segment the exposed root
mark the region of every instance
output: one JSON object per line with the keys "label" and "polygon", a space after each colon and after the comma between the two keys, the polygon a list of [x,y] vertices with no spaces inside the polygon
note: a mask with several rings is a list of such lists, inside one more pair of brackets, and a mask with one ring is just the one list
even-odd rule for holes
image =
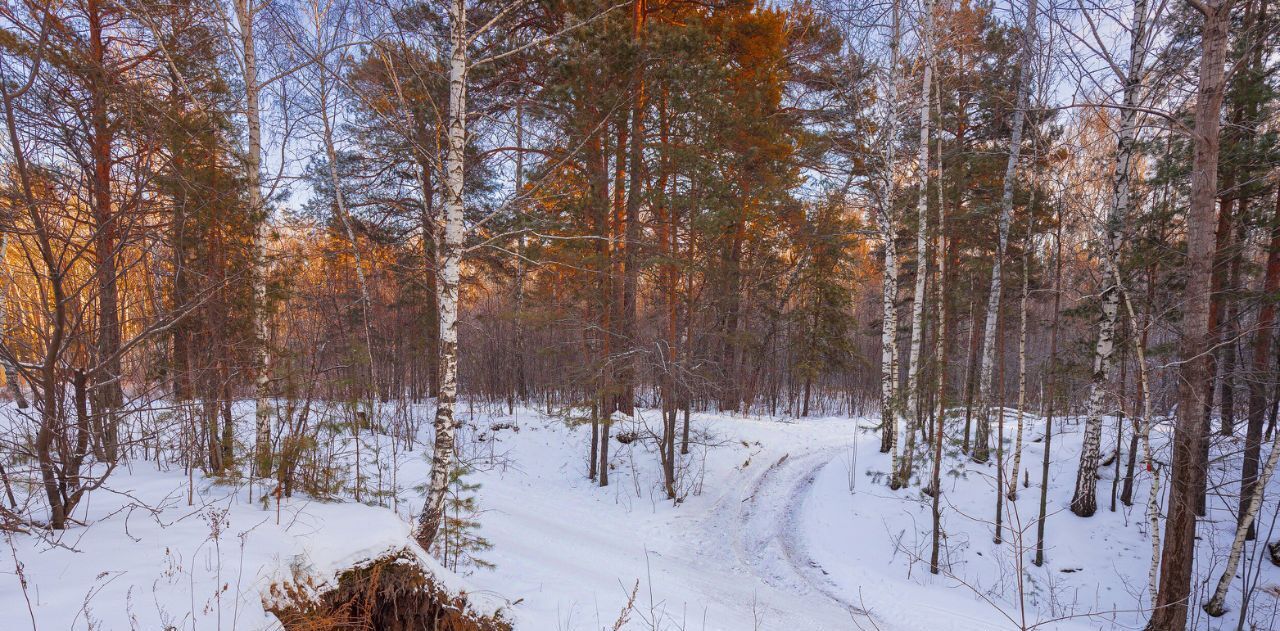
{"label": "exposed root", "polygon": [[276,616],[286,631],[511,631],[512,625],[500,615],[484,616],[476,613],[470,608],[465,594],[450,594],[406,555],[390,555],[348,570],[339,576],[336,587],[320,592],[309,577],[272,585],[264,606]]}

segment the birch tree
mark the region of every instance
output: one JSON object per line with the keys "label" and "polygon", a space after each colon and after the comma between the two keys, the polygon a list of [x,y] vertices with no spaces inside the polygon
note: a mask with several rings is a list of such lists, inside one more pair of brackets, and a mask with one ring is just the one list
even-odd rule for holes
{"label": "birch tree", "polygon": [[1130,181],[1143,78],[1143,66],[1145,57],[1147,0],[1136,0],[1133,12],[1134,21],[1131,36],[1128,65],[1123,81],[1123,97],[1112,181],[1112,197],[1105,224],[1102,262],[1104,278],[1097,340],[1095,345],[1083,440],[1071,509],[1078,516],[1087,517],[1093,515],[1097,508],[1096,491],[1100,452],[1102,417],[1105,411],[1107,391],[1115,369],[1115,332],[1119,312],[1120,248],[1130,209]]}
{"label": "birch tree", "polygon": [[449,482],[453,467],[456,424],[454,416],[458,390],[458,344],[459,282],[465,235],[464,210],[465,157],[468,132],[468,72],[477,64],[488,63],[544,44],[568,30],[591,22],[613,8],[559,30],[482,59],[472,59],[469,48],[475,40],[496,27],[527,3],[514,2],[498,10],[482,25],[471,31],[467,25],[467,0],[450,0],[448,7],[448,100],[445,116],[446,141],[444,163],[443,218],[439,228],[437,287],[439,334],[439,390],[434,424],[435,436],[425,502],[419,518],[416,538],[423,548],[429,549],[443,522]]}
{"label": "birch tree", "polygon": [[932,91],[934,2],[929,0],[925,3],[921,47],[922,75],[919,114],[919,141],[917,161],[917,211],[916,266],[912,312],[912,325],[907,392],[906,440],[894,489],[909,484],[912,470],[915,430],[921,421],[920,390],[928,261],[929,229],[928,208],[930,116],[930,96]]}
{"label": "birch tree", "polygon": [[[1144,454],[1145,468],[1151,473],[1152,481],[1148,496],[1146,512],[1152,547],[1152,554],[1148,575],[1148,583],[1151,602],[1155,604],[1157,597],[1157,575],[1160,564],[1159,505],[1161,479],[1159,469],[1156,468],[1150,439],[1150,435],[1154,422],[1150,384],[1150,377],[1145,355],[1146,339],[1145,331],[1151,326],[1149,321],[1144,323],[1142,335],[1133,336],[1131,342],[1134,348],[1137,362],[1139,391],[1142,404],[1142,418],[1134,429],[1140,436]],[[1130,322],[1138,323],[1135,309],[1123,285],[1119,285],[1118,289],[1123,299]]]}
{"label": "birch tree", "polygon": [[464,154],[467,130],[467,76],[469,63],[466,0],[450,0],[448,7],[449,29],[449,95],[446,118],[446,146],[444,166],[444,224],[439,245],[438,300],[440,340],[439,389],[434,425],[435,435],[426,500],[422,511],[416,536],[423,549],[429,549],[443,521],[449,480],[453,463],[455,435],[454,407],[457,395],[457,339],[458,293],[464,232]]}
{"label": "birch tree", "polygon": [[982,409],[975,433],[975,442],[972,458],[978,462],[988,461],[995,356],[996,330],[1001,299],[1003,276],[1003,260],[1007,251],[1008,237],[1013,207],[1014,184],[1020,160],[1023,130],[1030,90],[1032,58],[1036,37],[1037,0],[1029,0],[1023,32],[1018,71],[1018,83],[1010,137],[1010,151],[1004,176],[998,227],[996,254],[993,261],[983,340],[979,386]]}
{"label": "birch tree", "polygon": [[883,247],[882,317],[881,340],[881,412],[882,422],[881,453],[893,452],[893,471],[897,469],[897,426],[898,418],[896,405],[898,372],[897,313],[898,274],[896,236],[893,203],[896,186],[893,170],[895,156],[894,152],[897,124],[897,67],[899,63],[900,31],[900,1],[894,0],[892,6],[892,22],[890,38],[890,56],[887,86],[883,179],[879,211],[877,215],[877,226]]}
{"label": "birch tree", "polygon": [[1014,454],[1009,474],[1007,496],[1010,501],[1016,501],[1017,497],[1018,481],[1022,458],[1027,380],[1027,342],[1028,304],[1030,296],[1029,278],[1030,274],[1030,247],[1023,255],[1022,281],[1019,314],[1018,363],[1018,399]]}
{"label": "birch tree", "polygon": [[[932,520],[930,572],[936,575],[940,573],[941,521],[941,497],[942,491],[940,482],[945,432],[946,410],[946,341],[948,330],[947,325],[947,257],[946,218],[944,200],[942,134],[938,134],[937,142],[938,222],[935,253],[937,264],[937,332],[935,342],[935,356],[937,364],[936,387],[937,407],[932,439],[932,467],[930,487]],[[937,98],[934,103],[937,111],[938,121],[942,121],[941,99]]]}
{"label": "birch tree", "polygon": [[259,71],[255,34],[255,17],[264,5],[255,3],[251,0],[234,0],[233,5],[239,33],[240,55],[238,59],[242,76],[245,104],[244,109],[247,137],[244,159],[249,213],[258,218],[258,227],[254,234],[253,244],[255,267],[253,278],[254,311],[254,328],[257,339],[254,352],[255,432],[253,471],[259,477],[269,476],[271,466],[270,375],[269,331],[266,284],[267,265],[266,244],[269,229],[263,201],[261,177],[262,154]]}
{"label": "birch tree", "polygon": [[[1210,599],[1202,608],[1210,615],[1216,617],[1225,614],[1225,598],[1239,566],[1247,535],[1260,509],[1262,494],[1257,492],[1250,494],[1246,511],[1242,514],[1221,576]],[[1280,456],[1280,431],[1274,435],[1269,455],[1258,482],[1261,487],[1265,488],[1273,474]]]}

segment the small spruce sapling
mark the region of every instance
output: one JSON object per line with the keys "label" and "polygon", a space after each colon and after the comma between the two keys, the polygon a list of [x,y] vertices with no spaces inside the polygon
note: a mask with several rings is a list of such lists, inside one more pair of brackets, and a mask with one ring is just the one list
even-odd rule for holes
{"label": "small spruce sapling", "polygon": [[472,471],[471,466],[463,464],[450,472],[445,517],[434,550],[444,566],[457,573],[460,567],[483,568],[487,569],[494,568],[493,564],[480,558],[480,554],[492,548],[492,543],[479,533],[480,525],[478,518],[480,511],[475,495],[481,486],[479,483],[466,482],[466,478]]}

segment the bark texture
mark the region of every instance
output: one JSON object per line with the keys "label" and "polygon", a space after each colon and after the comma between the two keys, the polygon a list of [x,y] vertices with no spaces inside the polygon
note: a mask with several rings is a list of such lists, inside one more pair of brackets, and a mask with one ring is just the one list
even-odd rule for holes
{"label": "bark texture", "polygon": [[1204,478],[1197,473],[1203,465],[1202,445],[1207,438],[1203,415],[1205,391],[1204,386],[1209,376],[1209,308],[1214,240],[1214,213],[1216,200],[1221,108],[1224,91],[1224,65],[1226,60],[1231,1],[1199,4],[1204,14],[1194,134],[1194,150],[1189,211],[1187,221],[1187,258],[1184,266],[1185,276],[1178,405],[1173,440],[1172,475],[1157,597],[1148,629],[1155,631],[1183,631],[1186,627],[1194,557],[1197,501],[1203,492]]}
{"label": "bark texture", "polygon": [[1096,484],[1100,453],[1101,429],[1108,387],[1115,371],[1115,332],[1119,311],[1120,251],[1130,207],[1130,178],[1138,118],[1137,108],[1140,98],[1146,38],[1145,27],[1147,8],[1146,0],[1137,0],[1134,7],[1134,25],[1125,80],[1112,183],[1112,197],[1104,229],[1103,256],[1104,285],[1087,407],[1084,437],[1071,509],[1077,516],[1088,517],[1096,512]]}
{"label": "bark texture", "polygon": [[253,245],[256,270],[253,276],[254,314],[254,327],[257,340],[254,357],[255,387],[255,444],[254,473],[260,477],[269,477],[271,468],[270,381],[269,331],[266,285],[267,265],[266,255],[267,225],[261,190],[261,123],[254,20],[257,7],[253,6],[250,0],[235,0],[234,9],[240,30],[247,136],[245,171],[249,210],[257,222]]}
{"label": "bark texture", "polygon": [[897,249],[893,202],[896,187],[892,172],[895,157],[893,140],[897,130],[897,66],[899,62],[900,18],[900,3],[896,0],[892,4],[892,30],[890,42],[890,74],[887,88],[884,179],[877,221],[877,227],[883,246],[882,317],[881,344],[881,414],[882,420],[881,453],[894,452],[894,471],[896,467],[897,408],[896,403],[898,374],[897,313],[896,303],[898,287]]}
{"label": "bark texture", "polygon": [[919,115],[918,178],[916,260],[912,314],[912,332],[910,345],[905,436],[906,440],[894,488],[908,485],[912,473],[916,428],[922,421],[920,398],[922,358],[924,338],[924,321],[928,265],[928,238],[929,224],[928,211],[930,112],[930,97],[932,89],[934,2],[926,2],[922,53],[924,68],[922,75]]}
{"label": "bark texture", "polygon": [[1029,0],[1019,63],[1016,105],[1011,126],[1010,150],[1004,177],[998,228],[997,248],[993,264],[986,313],[979,382],[981,411],[975,432],[973,459],[979,463],[988,460],[995,357],[996,329],[1001,298],[1003,277],[1003,261],[1007,248],[1013,206],[1014,186],[1020,159],[1023,131],[1029,97],[1031,76],[1030,67],[1036,35],[1037,0]]}
{"label": "bark texture", "polygon": [[466,106],[468,60],[465,0],[452,0],[449,6],[450,28],[449,93],[445,166],[445,193],[443,234],[439,248],[440,264],[438,287],[440,334],[440,386],[434,423],[435,437],[426,501],[421,514],[417,539],[424,549],[429,549],[443,521],[448,485],[454,458],[455,426],[454,411],[457,395],[458,296],[464,229],[464,153],[466,138]]}

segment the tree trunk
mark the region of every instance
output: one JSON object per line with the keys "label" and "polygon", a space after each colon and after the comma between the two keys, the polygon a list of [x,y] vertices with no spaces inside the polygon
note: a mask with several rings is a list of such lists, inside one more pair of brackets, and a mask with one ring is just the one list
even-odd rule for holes
{"label": "tree trunk", "polygon": [[449,480],[452,472],[455,431],[454,410],[457,398],[458,310],[460,267],[464,234],[464,158],[466,139],[468,53],[467,49],[466,0],[451,0],[449,7],[450,30],[449,83],[447,142],[445,161],[445,186],[444,225],[440,248],[439,294],[438,299],[440,318],[440,387],[434,424],[435,437],[427,495],[420,520],[417,539],[424,549],[429,549],[443,521]]}
{"label": "tree trunk", "polygon": [[979,356],[980,330],[977,315],[977,296],[971,296],[970,303],[970,337],[968,347],[968,355],[966,360],[965,383],[965,419],[961,451],[966,454],[970,453],[973,404],[976,387],[975,375]]}
{"label": "tree trunk", "polygon": [[1141,96],[1146,39],[1145,29],[1147,8],[1147,0],[1136,0],[1134,7],[1134,27],[1131,38],[1128,69],[1125,83],[1112,182],[1112,197],[1106,221],[1104,243],[1102,309],[1094,355],[1084,434],[1071,509],[1077,516],[1088,517],[1096,512],[1096,485],[1100,446],[1102,417],[1105,407],[1106,390],[1114,374],[1115,330],[1119,310],[1120,252],[1124,231],[1130,210],[1130,179],[1138,119],[1137,107]]}
{"label": "tree trunk", "polygon": [[930,0],[925,4],[922,59],[923,67],[919,114],[918,178],[916,261],[912,314],[912,326],[907,389],[906,440],[895,483],[890,484],[892,489],[908,485],[912,474],[916,428],[921,422],[920,386],[924,333],[924,317],[928,268],[928,208],[930,116],[931,107],[934,3]]}
{"label": "tree trunk", "polygon": [[598,398],[592,401],[590,422],[591,426],[588,465],[588,479],[595,480],[597,475],[598,451],[599,440],[600,418],[599,414],[600,408]]}
{"label": "tree trunk", "polygon": [[[322,137],[328,163],[328,171],[334,191],[335,209],[351,249],[358,285],[361,295],[361,309],[365,348],[365,358],[369,380],[367,392],[371,407],[376,398],[377,387],[374,368],[373,341],[370,320],[371,299],[358,241],[347,206],[337,165],[338,158],[333,137],[333,131],[329,112],[328,95],[329,90],[325,75],[329,70],[321,68],[318,84],[320,114],[322,121]],[[317,30],[324,28],[322,24],[316,24]]]}
{"label": "tree trunk", "polygon": [[[1225,613],[1225,598],[1231,583],[1235,576],[1247,537],[1261,506],[1262,493],[1250,493],[1247,504],[1241,515],[1223,573],[1210,600],[1204,606],[1204,610],[1211,616],[1218,617]],[[1280,440],[1275,440],[1272,445],[1265,467],[1258,482],[1264,489],[1274,472],[1277,462],[1280,458]],[[1280,434],[1275,437],[1280,439]]]}
{"label": "tree trunk", "polygon": [[599,487],[606,487],[609,483],[609,444],[611,429],[613,410],[617,402],[605,404],[602,408],[605,412],[601,420],[601,430],[599,438],[599,444],[598,481]]}
{"label": "tree trunk", "polygon": [[[1140,424],[1135,414],[1132,420],[1133,429],[1130,438],[1126,466],[1126,470],[1120,495],[1120,502],[1127,506],[1131,506],[1134,483],[1135,468],[1139,443]],[[1121,393],[1122,397],[1127,397],[1125,393],[1123,363],[1122,366],[1122,386]],[[1136,326],[1136,323],[1130,322],[1130,329]],[[1116,510],[1113,502],[1112,511]],[[1142,342],[1135,341],[1132,343],[1137,344]]]}
{"label": "tree trunk", "polygon": [[1006,382],[1005,371],[1006,366],[1003,329],[1004,321],[1001,317],[1000,325],[997,329],[997,354],[1000,359],[998,381],[998,408],[996,414],[996,423],[997,431],[995,443],[996,459],[995,475],[996,481],[994,529],[993,541],[997,544],[1002,544],[1004,488],[1005,481],[1004,468],[1004,433],[1006,408],[1005,393],[1005,386]]}
{"label": "tree trunk", "polygon": [[1030,273],[1030,248],[1024,252],[1023,269],[1023,279],[1019,315],[1019,336],[1018,351],[1019,355],[1018,372],[1018,416],[1016,424],[1015,446],[1008,484],[1007,496],[1010,501],[1017,501],[1018,480],[1022,457],[1026,395],[1026,358],[1028,314],[1028,303],[1030,295],[1029,279]]}
{"label": "tree trunk", "polygon": [[1222,326],[1222,344],[1218,350],[1218,363],[1220,367],[1219,394],[1221,409],[1219,434],[1230,437],[1234,432],[1236,411],[1235,384],[1235,374],[1237,362],[1237,341],[1240,336],[1239,315],[1239,308],[1236,294],[1239,290],[1243,252],[1247,244],[1246,199],[1241,198],[1236,201],[1237,211],[1237,219],[1235,223],[1236,234],[1234,242],[1228,253],[1229,267],[1227,274],[1227,284],[1220,298],[1225,304]]}
{"label": "tree trunk", "polygon": [[1062,252],[1062,209],[1059,205],[1055,230],[1055,257],[1053,315],[1050,336],[1050,351],[1047,368],[1047,383],[1045,387],[1047,402],[1045,418],[1041,489],[1037,522],[1037,538],[1034,564],[1038,567],[1042,566],[1044,561],[1044,545],[1047,511],[1047,497],[1048,491],[1054,410],[1056,399],[1056,365],[1060,316]]}
{"label": "tree trunk", "polygon": [[[1280,187],[1278,187],[1276,204],[1262,292],[1263,302],[1258,315],[1253,347],[1252,370],[1249,380],[1249,406],[1244,455],[1241,477],[1240,517],[1242,522],[1253,495],[1256,490],[1264,421],[1268,406],[1267,393],[1275,379],[1275,374],[1270,368],[1273,349],[1273,333],[1276,317],[1276,306],[1272,298],[1280,288]],[[1251,541],[1256,533],[1251,525],[1246,534],[1246,538]]]}
{"label": "tree trunk", "polygon": [[[522,231],[517,238],[517,247],[514,308],[514,346],[515,374],[514,395],[523,404],[528,398],[528,388],[526,370],[525,313],[524,315],[527,269],[527,246],[525,233]],[[522,195],[524,187],[524,157],[523,108],[522,101],[517,103],[516,110],[515,136],[516,146],[514,177],[515,192],[517,196]]]}
{"label": "tree trunk", "polygon": [[1004,177],[998,228],[997,248],[993,263],[987,308],[980,377],[980,391],[979,395],[981,410],[975,435],[973,459],[978,462],[986,462],[989,457],[989,438],[991,415],[992,382],[994,374],[996,324],[1001,298],[1003,262],[1006,251],[1013,206],[1014,184],[1019,164],[1024,124],[1029,97],[1031,77],[1031,63],[1036,36],[1037,0],[1031,0],[1028,4],[1018,71],[1018,85],[1010,139],[1010,151]]}
{"label": "tree trunk", "polygon": [[91,177],[95,264],[95,273],[98,289],[98,330],[96,368],[92,374],[93,382],[94,443],[99,457],[113,463],[118,457],[118,412],[123,403],[120,349],[122,336],[119,307],[118,273],[116,260],[121,222],[112,201],[112,178],[114,130],[108,114],[108,94],[111,89],[111,71],[107,66],[107,54],[103,29],[104,9],[96,0],[89,0],[86,6],[89,30],[90,64],[90,147],[93,170]]}
{"label": "tree trunk", "polygon": [[[1135,432],[1140,421],[1145,468],[1152,474],[1152,484],[1148,495],[1147,516],[1152,548],[1152,558],[1148,575],[1150,599],[1153,604],[1157,601],[1157,575],[1160,565],[1159,507],[1160,485],[1160,472],[1155,466],[1150,440],[1150,433],[1154,423],[1149,374],[1146,361],[1145,349],[1150,322],[1146,322],[1142,328],[1142,334],[1132,338],[1138,370],[1138,381],[1142,404],[1142,414],[1141,421],[1135,416]],[[1127,292],[1120,286],[1121,294],[1130,323],[1138,323],[1137,316]]]}
{"label": "tree trunk", "polygon": [[[942,492],[940,481],[945,431],[946,407],[947,307],[947,278],[946,217],[943,199],[942,158],[941,137],[938,141],[938,230],[936,239],[938,307],[935,354],[937,361],[936,394],[936,416],[932,439],[933,458],[930,489],[932,497],[932,527],[930,572],[936,575],[940,573],[941,515],[940,497]],[[938,105],[938,117],[942,121],[940,99]]]}
{"label": "tree trunk", "polygon": [[253,243],[255,266],[253,277],[254,311],[254,328],[257,339],[254,356],[255,390],[255,443],[254,474],[260,477],[269,477],[271,467],[270,382],[269,330],[266,285],[267,266],[266,247],[268,224],[261,192],[261,128],[254,20],[258,7],[252,6],[251,0],[235,0],[234,7],[241,34],[243,79],[244,83],[248,142],[245,160],[245,170],[249,212],[257,223]]}
{"label": "tree trunk", "polygon": [[900,2],[896,0],[892,2],[892,30],[890,44],[890,67],[886,102],[887,116],[885,138],[885,159],[880,207],[877,216],[877,225],[883,249],[882,316],[881,345],[881,453],[894,452],[893,472],[897,470],[896,449],[898,413],[896,407],[898,371],[897,318],[898,269],[893,201],[896,187],[893,175],[894,152],[897,123],[897,67],[899,60]]}
{"label": "tree trunk", "polygon": [[[626,224],[625,228],[623,298],[620,339],[626,351],[621,363],[620,385],[621,409],[628,415],[634,415],[636,369],[638,353],[637,346],[637,296],[639,276],[640,221],[639,217],[644,168],[643,162],[644,134],[643,122],[646,105],[642,59],[636,59],[633,75],[633,89],[630,122],[628,133],[628,180],[625,206]],[[632,37],[637,46],[641,45],[646,5],[645,0],[633,0]]]}
{"label": "tree trunk", "polygon": [[63,424],[61,413],[64,391],[58,381],[60,372],[58,359],[64,350],[69,322],[68,301],[64,283],[66,270],[60,265],[58,256],[54,251],[49,229],[38,207],[30,171],[27,166],[24,148],[19,137],[15,111],[15,97],[7,88],[8,82],[0,81],[0,100],[3,104],[6,130],[10,144],[14,169],[19,179],[22,201],[32,226],[41,261],[48,275],[51,311],[47,333],[44,339],[44,352],[39,371],[40,418],[34,441],[34,447],[43,490],[50,510],[50,528],[57,530],[65,528],[68,514],[63,503],[55,468],[53,452],[55,429]]}
{"label": "tree trunk", "polygon": [[1127,381],[1127,360],[1123,345],[1120,352],[1119,365],[1120,373],[1118,391],[1119,396],[1117,401],[1115,455],[1113,459],[1114,469],[1110,495],[1110,512],[1116,512],[1117,491],[1120,479],[1121,457],[1121,447],[1123,443],[1124,427],[1126,420],[1125,401],[1124,397]]}
{"label": "tree trunk", "polygon": [[1220,124],[1219,120],[1224,90],[1224,67],[1227,50],[1231,0],[1201,3],[1205,11],[1195,119],[1193,168],[1191,179],[1191,196],[1186,225],[1188,238],[1183,309],[1183,334],[1179,353],[1181,358],[1178,405],[1173,440],[1172,476],[1157,598],[1148,628],[1152,631],[1184,631],[1187,621],[1187,610],[1194,559],[1196,521],[1195,508],[1203,489],[1204,478],[1196,473],[1203,467],[1202,443],[1206,440],[1204,422],[1204,385],[1208,379],[1209,325],[1209,298],[1212,272],[1214,208],[1216,199]]}
{"label": "tree trunk", "polygon": [[[1219,372],[1223,367],[1219,359],[1221,354],[1222,330],[1225,307],[1224,292],[1227,286],[1229,253],[1233,246],[1232,237],[1234,214],[1234,202],[1231,197],[1224,195],[1218,197],[1219,208],[1211,271],[1209,302],[1206,380],[1202,386],[1205,390],[1202,417],[1206,439],[1200,442],[1201,455],[1196,473],[1198,480],[1195,484],[1201,491],[1196,504],[1196,516],[1206,517],[1207,505],[1207,482],[1210,442],[1209,438],[1213,433],[1212,417],[1215,395],[1218,390]],[[1222,181],[1224,189],[1234,188],[1234,173],[1228,169]]]}

